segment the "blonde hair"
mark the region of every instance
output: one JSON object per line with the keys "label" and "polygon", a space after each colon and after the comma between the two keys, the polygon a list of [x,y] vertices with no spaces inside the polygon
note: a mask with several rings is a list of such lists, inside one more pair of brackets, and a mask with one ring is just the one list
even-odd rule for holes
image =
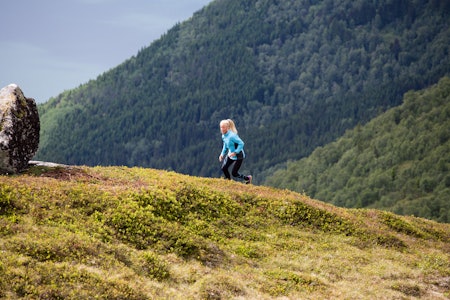
{"label": "blonde hair", "polygon": [[227,120],[223,120],[219,123],[222,124],[227,124],[228,128],[233,132],[237,134],[238,132],[235,125],[234,121],[230,119],[225,119]]}

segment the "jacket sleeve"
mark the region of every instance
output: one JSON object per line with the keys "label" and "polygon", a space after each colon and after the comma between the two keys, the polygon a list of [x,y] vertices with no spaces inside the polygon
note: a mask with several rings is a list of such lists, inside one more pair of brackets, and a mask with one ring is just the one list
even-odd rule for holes
{"label": "jacket sleeve", "polygon": [[228,149],[225,142],[223,142],[223,147],[221,153],[222,156],[225,156],[227,152]]}

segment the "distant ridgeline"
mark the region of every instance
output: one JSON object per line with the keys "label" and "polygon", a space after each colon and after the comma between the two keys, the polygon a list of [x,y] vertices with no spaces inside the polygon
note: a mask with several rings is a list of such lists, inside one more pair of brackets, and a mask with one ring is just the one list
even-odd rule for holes
{"label": "distant ridgeline", "polygon": [[286,170],[280,170],[267,180],[267,184],[303,192],[314,198],[329,202],[339,206],[350,207],[369,207],[393,211],[399,214],[418,216],[450,223],[450,78],[446,77],[433,87],[421,91],[409,92],[404,96],[404,103],[400,106],[389,110],[364,126],[358,126],[334,142],[317,149],[308,157],[296,162],[289,162]]}
{"label": "distant ridgeline", "polygon": [[[450,1],[335,1],[331,0],[317,1],[282,0],[276,1],[227,0],[214,1],[184,22],[177,24],[159,39],[121,64],[73,90],[67,91],[39,106],[41,125],[41,140],[36,159],[74,165],[114,165],[137,166],[170,170],[197,176],[218,177],[220,173],[217,159],[221,146],[218,124],[221,119],[233,118],[246,145],[247,160],[242,171],[254,174],[255,183],[260,183],[289,160],[297,160],[310,155],[315,148],[331,142],[358,124],[363,124],[392,107],[400,105],[405,91],[422,89],[436,83],[445,75],[450,75],[449,55],[450,51]],[[361,206],[372,203],[384,194],[373,194],[370,189]],[[355,197],[338,202],[353,201]],[[396,174],[402,174],[400,166]]]}

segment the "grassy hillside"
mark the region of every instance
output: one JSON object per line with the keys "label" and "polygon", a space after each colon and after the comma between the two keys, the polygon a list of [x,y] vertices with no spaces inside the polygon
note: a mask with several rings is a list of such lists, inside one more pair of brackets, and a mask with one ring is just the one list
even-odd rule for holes
{"label": "grassy hillside", "polygon": [[450,132],[450,77],[445,77],[437,84],[425,90],[408,92],[404,97],[404,103],[400,106],[392,109],[363,126],[358,126],[334,142],[315,150],[309,157],[288,163],[286,170],[275,172],[267,182],[268,185],[304,192],[312,197],[343,207],[365,207],[390,210],[398,214],[419,216],[443,222],[450,222]]}
{"label": "grassy hillside", "polygon": [[412,217],[402,217],[391,213],[372,210],[338,208],[290,191],[249,185],[217,179],[207,179],[152,169],[119,167],[53,167],[33,166],[25,174],[0,177],[0,298],[12,299],[272,299],[277,297],[287,299],[445,299],[450,296],[450,225]]}

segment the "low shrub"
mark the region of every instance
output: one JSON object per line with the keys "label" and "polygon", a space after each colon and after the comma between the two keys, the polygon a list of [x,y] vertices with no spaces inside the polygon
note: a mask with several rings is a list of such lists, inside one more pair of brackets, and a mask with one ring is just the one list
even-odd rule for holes
{"label": "low shrub", "polygon": [[355,231],[354,225],[349,222],[349,221],[342,218],[336,214],[331,213],[325,210],[311,206],[300,201],[295,201],[287,205],[278,207],[274,209],[278,217],[288,224],[293,225],[298,225],[318,229],[324,232],[341,233],[347,235],[352,235]]}
{"label": "low shrub", "polygon": [[163,261],[155,254],[151,252],[144,252],[141,256],[140,260],[141,264],[140,265],[142,269],[145,276],[148,276],[156,280],[161,281],[166,280],[170,277],[170,273],[168,265]]}
{"label": "low shrub", "polygon": [[135,299],[137,300],[150,298],[144,292],[124,281],[118,280],[107,279],[105,274],[94,273],[67,263],[61,264],[46,263],[36,263],[32,268],[28,268],[26,272],[12,272],[1,279],[10,287],[9,289],[15,294],[13,298],[39,299],[72,299],[76,300],[81,299]]}
{"label": "low shrub", "polygon": [[381,219],[382,223],[386,225],[390,228],[400,233],[402,233],[416,237],[421,238],[425,237],[424,236],[423,232],[419,231],[416,227],[412,225],[403,219],[400,218],[391,213],[387,212],[382,212],[381,215]]}

